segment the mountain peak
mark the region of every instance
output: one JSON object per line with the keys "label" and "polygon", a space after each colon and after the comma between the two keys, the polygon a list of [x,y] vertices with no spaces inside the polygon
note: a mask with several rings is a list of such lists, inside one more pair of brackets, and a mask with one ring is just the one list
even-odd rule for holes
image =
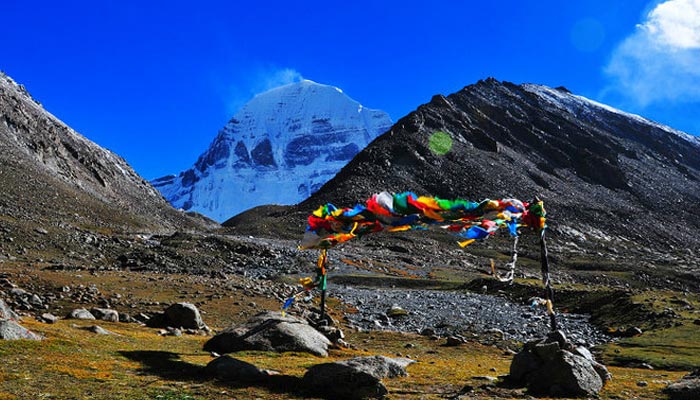
{"label": "mountain peak", "polygon": [[[308,210],[323,203],[350,204],[381,191],[410,191],[447,198],[485,199],[494,196],[524,198],[541,197],[554,217],[551,225],[560,232],[570,233],[566,240],[576,240],[576,232],[617,243],[639,242],[651,246],[662,243],[686,246],[700,244],[695,233],[700,226],[700,219],[691,211],[700,200],[700,155],[698,138],[639,116],[621,111],[562,89],[532,84],[516,84],[489,79],[469,86],[448,96],[438,95],[403,118],[391,130],[391,135],[383,135],[359,154],[333,179],[299,207]],[[659,229],[649,234],[649,221],[668,221],[667,210],[673,210],[674,221],[685,221],[671,229]],[[431,145],[436,132],[451,136],[450,149],[436,153]]]}
{"label": "mountain peak", "polygon": [[293,204],[306,198],[332,177],[357,153],[376,137],[391,127],[392,121],[385,112],[366,108],[334,86],[319,84],[308,79],[276,88],[257,95],[242,107],[221,130],[207,151],[201,155],[193,167],[175,177],[163,177],[152,182],[175,207],[196,211],[222,221],[246,209],[263,204]]}

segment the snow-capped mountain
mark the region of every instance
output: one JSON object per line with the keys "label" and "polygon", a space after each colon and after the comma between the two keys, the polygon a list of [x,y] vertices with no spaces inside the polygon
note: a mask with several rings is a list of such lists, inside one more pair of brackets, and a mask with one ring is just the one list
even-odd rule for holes
{"label": "snow-capped mountain", "polygon": [[294,204],[310,196],[334,175],[375,138],[390,128],[393,123],[386,112],[366,108],[346,95],[338,88],[305,80],[300,82],[283,86],[258,95],[246,104],[221,130],[207,151],[202,154],[193,167],[179,174],[156,179],[151,182],[176,208],[199,212],[219,221],[223,221],[247,209],[264,204]]}

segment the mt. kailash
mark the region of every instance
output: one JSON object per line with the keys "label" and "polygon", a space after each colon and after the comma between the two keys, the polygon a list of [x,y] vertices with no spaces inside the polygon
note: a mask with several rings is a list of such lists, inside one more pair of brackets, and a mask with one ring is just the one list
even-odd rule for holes
{"label": "mt. kailash", "polygon": [[196,211],[219,221],[223,221],[247,209],[264,204],[294,204],[307,198],[329,180],[359,152],[378,136],[388,130],[393,125],[389,115],[382,111],[365,108],[335,87],[304,80],[267,91],[254,97],[221,130],[207,151],[202,154],[193,167],[179,174],[156,179],[151,182],[173,206],[189,211]]}

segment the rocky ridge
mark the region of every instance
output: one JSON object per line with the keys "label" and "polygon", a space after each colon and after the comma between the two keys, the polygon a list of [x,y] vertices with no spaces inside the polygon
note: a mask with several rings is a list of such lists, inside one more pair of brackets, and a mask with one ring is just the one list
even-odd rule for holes
{"label": "rocky ridge", "polygon": [[[574,261],[576,270],[633,270],[639,280],[663,281],[667,279],[696,286],[700,283],[693,277],[700,267],[694,254],[700,247],[700,239],[695,233],[700,227],[700,218],[692,210],[700,200],[700,146],[698,139],[641,117],[629,114],[573,94],[566,89],[527,84],[518,85],[489,78],[448,96],[438,95],[402,119],[359,154],[333,179],[307,200],[292,208],[259,208],[237,216],[223,224],[235,233],[290,236],[303,231],[307,215],[321,204],[330,202],[342,207],[350,207],[376,193],[386,190],[396,192],[410,190],[420,194],[476,200],[513,197],[528,200],[538,196],[544,200],[547,211],[552,253],[556,259]],[[384,236],[373,239],[375,245],[390,247],[399,243],[403,248],[428,247],[443,253],[431,236],[422,242],[414,237],[398,240]],[[431,140],[437,132],[449,135],[452,144],[444,154],[431,147]],[[276,224],[287,229],[259,229]]]}

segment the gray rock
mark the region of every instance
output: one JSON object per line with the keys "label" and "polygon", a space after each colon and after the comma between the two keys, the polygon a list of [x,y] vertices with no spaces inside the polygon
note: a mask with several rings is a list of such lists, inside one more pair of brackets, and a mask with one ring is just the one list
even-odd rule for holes
{"label": "gray rock", "polygon": [[184,334],[183,333],[180,329],[171,327],[169,327],[165,329],[161,329],[158,333],[159,335],[164,336],[171,336],[180,337]]}
{"label": "gray rock", "polygon": [[436,332],[434,328],[426,327],[420,331],[420,335],[425,336],[435,336],[436,334]]}
{"label": "gray rock", "polygon": [[316,328],[317,330],[329,339],[332,343],[336,343],[340,340],[344,340],[345,336],[342,330],[334,326],[321,325]]}
{"label": "gray rock", "polygon": [[196,329],[203,329],[207,328],[201,317],[200,313],[196,306],[190,303],[176,303],[167,308],[164,313],[169,325],[177,328]]}
{"label": "gray rock", "polygon": [[559,346],[559,348],[563,349],[567,349],[569,343],[563,331],[559,330],[556,331],[550,332],[549,332],[545,341],[547,343],[552,343],[556,342]]}
{"label": "gray rock", "polygon": [[692,373],[682,378],[682,379],[667,386],[664,390],[671,400],[695,400],[700,399],[700,371],[697,370]]}
{"label": "gray rock", "polygon": [[39,307],[43,306],[44,302],[43,302],[42,298],[35,294],[32,294],[28,301],[29,301],[29,303],[35,306],[39,306]]}
{"label": "gray rock", "polygon": [[119,313],[119,321],[121,322],[128,323],[132,323],[139,322],[129,314],[127,313]]}
{"label": "gray rock", "polygon": [[623,337],[631,337],[638,336],[643,334],[643,331],[638,327],[628,327],[622,334]]}
{"label": "gray rock", "polygon": [[542,360],[546,362],[553,361],[560,356],[561,350],[559,343],[555,342],[551,343],[547,343],[537,344],[534,347],[534,351],[537,356]]}
{"label": "gray rock", "polygon": [[516,383],[525,385],[533,393],[561,396],[595,396],[602,388],[604,383],[612,377],[604,366],[596,362],[587,350],[574,349],[563,335],[555,332],[549,335],[547,339],[527,343],[521,352],[515,355],[511,364],[509,379]]}
{"label": "gray rock", "polygon": [[249,363],[224,355],[210,362],[205,368],[205,373],[210,376],[229,382],[254,382],[262,380],[267,377],[266,373],[255,366]]}
{"label": "gray rock", "polygon": [[0,300],[0,320],[18,320],[20,319],[18,315],[2,300]]}
{"label": "gray rock", "polygon": [[221,354],[245,350],[258,350],[282,352],[287,351],[296,351],[305,352],[324,357],[328,356],[328,348],[331,343],[326,337],[303,320],[289,315],[282,316],[280,312],[265,312],[257,315],[242,325],[232,326],[217,334],[204,345],[204,350]]}
{"label": "gray rock", "polygon": [[42,337],[28,330],[12,320],[0,320],[0,339],[7,340],[17,340],[21,339],[32,340],[42,340]]}
{"label": "gray rock", "polygon": [[94,308],[90,311],[96,319],[111,322],[120,322],[119,314],[116,310],[104,308]]}
{"label": "gray rock", "polygon": [[81,329],[89,331],[96,334],[103,335],[115,335],[115,333],[107,330],[97,325],[92,326],[79,328]]}
{"label": "gray rock", "polygon": [[96,320],[95,316],[86,309],[82,308],[78,309],[75,309],[70,312],[67,317],[69,319],[92,320]]}
{"label": "gray rock", "polygon": [[60,318],[50,313],[43,313],[38,319],[43,322],[48,324],[52,324],[56,323],[59,319]]}
{"label": "gray rock", "polygon": [[578,346],[574,348],[572,352],[585,358],[590,361],[595,361],[595,360],[591,352],[585,347],[581,346]]}
{"label": "gray rock", "polygon": [[405,317],[409,314],[406,310],[399,306],[395,304],[386,312],[386,316],[393,318]]}
{"label": "gray rock", "polygon": [[465,341],[463,338],[456,336],[449,336],[446,340],[445,346],[457,346],[461,345],[465,343]]}
{"label": "gray rock", "polygon": [[393,378],[408,375],[405,369],[406,365],[413,361],[402,359],[394,359],[381,356],[374,356],[370,357],[360,357],[344,361],[316,365],[310,368],[304,376],[302,381],[305,387],[315,393],[330,399],[356,399],[379,398],[385,397],[388,391],[380,379],[387,378]]}

